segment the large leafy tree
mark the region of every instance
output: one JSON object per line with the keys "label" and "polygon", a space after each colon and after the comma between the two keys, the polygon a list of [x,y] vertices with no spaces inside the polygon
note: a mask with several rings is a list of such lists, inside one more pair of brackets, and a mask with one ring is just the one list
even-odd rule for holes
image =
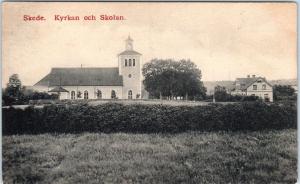
{"label": "large leafy tree", "polygon": [[206,90],[201,81],[201,72],[194,63],[189,60],[184,60],[176,61],[169,59],[164,60],[162,59],[154,59],[144,65],[142,70],[144,77],[144,81],[143,81],[145,88],[150,94],[151,96],[158,97],[167,97],[171,98],[176,97],[184,97],[187,99],[204,98]]}

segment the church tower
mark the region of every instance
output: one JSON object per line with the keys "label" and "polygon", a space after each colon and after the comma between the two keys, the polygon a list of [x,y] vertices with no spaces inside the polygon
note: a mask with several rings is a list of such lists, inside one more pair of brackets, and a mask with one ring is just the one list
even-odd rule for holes
{"label": "church tower", "polygon": [[128,37],[125,41],[125,51],[121,52],[118,56],[119,74],[123,76],[123,99],[141,99],[141,81],[141,54],[133,50],[133,40],[129,35]]}

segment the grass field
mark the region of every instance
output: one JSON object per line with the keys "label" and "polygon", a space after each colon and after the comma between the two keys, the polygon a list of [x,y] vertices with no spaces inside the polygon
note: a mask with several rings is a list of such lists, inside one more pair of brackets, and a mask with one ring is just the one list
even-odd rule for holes
{"label": "grass field", "polygon": [[191,132],[171,135],[161,134],[93,134],[89,133],[79,134],[65,134],[53,135],[47,134],[39,135],[3,136],[3,177],[5,183],[122,183],[230,183],[296,183],[296,175],[297,150],[296,141],[296,130],[284,130],[282,131],[275,131],[240,133],[231,133],[225,132],[209,133]]}

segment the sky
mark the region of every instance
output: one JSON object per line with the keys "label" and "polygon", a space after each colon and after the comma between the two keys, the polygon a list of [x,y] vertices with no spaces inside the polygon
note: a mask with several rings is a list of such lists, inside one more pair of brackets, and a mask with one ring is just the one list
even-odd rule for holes
{"label": "sky", "polygon": [[[270,80],[279,79],[292,79],[297,78],[296,21],[296,3],[178,3],[91,3],[33,2],[29,3],[17,2],[3,2],[2,31],[2,85],[5,86],[10,75],[18,73],[23,85],[33,85],[50,72],[52,67],[114,67],[118,66],[117,54],[125,50],[125,40],[129,34],[134,41],[134,49],[142,54],[142,64],[148,62],[153,58],[166,59],[189,59],[195,63],[202,72],[202,80],[206,81],[223,80],[233,80],[238,77],[245,77],[249,74],[265,77]],[[99,20],[100,15],[121,15],[126,20],[112,21],[103,21]],[[66,16],[80,16],[80,21],[55,21],[55,15]],[[44,16],[46,20],[42,21],[24,21],[24,15],[35,16]],[[93,21],[83,20],[84,16],[95,15],[97,20]]]}

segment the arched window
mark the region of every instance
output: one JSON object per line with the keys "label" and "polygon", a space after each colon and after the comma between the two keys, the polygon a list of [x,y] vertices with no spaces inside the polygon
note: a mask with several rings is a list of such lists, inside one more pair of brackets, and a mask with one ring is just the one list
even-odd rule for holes
{"label": "arched window", "polygon": [[97,99],[102,99],[102,92],[99,90],[97,90]]}
{"label": "arched window", "polygon": [[135,66],[135,59],[133,59],[133,66]]}
{"label": "arched window", "polygon": [[88,99],[88,91],[84,91],[84,99]]}
{"label": "arched window", "polygon": [[132,62],[131,64],[131,59],[129,59],[129,66],[131,66]]}
{"label": "arched window", "polygon": [[75,99],[75,91],[71,91],[71,99]]}
{"label": "arched window", "polygon": [[132,99],[132,90],[129,90],[128,93],[128,99]]}
{"label": "arched window", "polygon": [[116,93],[113,89],[111,92],[111,99],[115,99],[116,97]]}
{"label": "arched window", "polygon": [[127,66],[127,59],[125,59],[125,66]]}

